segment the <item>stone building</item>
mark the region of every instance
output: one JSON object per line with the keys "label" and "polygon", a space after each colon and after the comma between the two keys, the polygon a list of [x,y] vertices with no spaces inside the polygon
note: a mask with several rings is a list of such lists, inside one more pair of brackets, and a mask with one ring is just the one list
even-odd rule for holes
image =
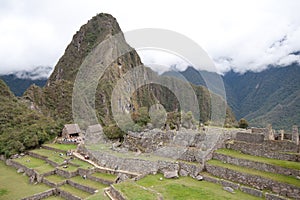
{"label": "stone building", "polygon": [[62,132],[62,137],[64,138],[71,139],[69,138],[79,137],[81,133],[80,126],[79,128],[78,124],[66,124],[63,129]]}

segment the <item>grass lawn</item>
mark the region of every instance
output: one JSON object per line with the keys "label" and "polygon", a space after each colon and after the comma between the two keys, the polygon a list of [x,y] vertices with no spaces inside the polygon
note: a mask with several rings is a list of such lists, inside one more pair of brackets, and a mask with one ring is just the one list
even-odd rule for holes
{"label": "grass lawn", "polygon": [[11,200],[20,199],[24,197],[33,195],[33,194],[42,192],[47,190],[51,188],[44,184],[31,185],[27,176],[23,176],[22,174],[18,174],[14,168],[5,165],[4,162],[0,161],[0,199],[7,200]]}
{"label": "grass lawn", "polygon": [[104,193],[103,189],[102,191],[100,191],[97,193],[87,198],[87,200],[110,200]]}
{"label": "grass lawn", "polygon": [[46,178],[46,179],[53,183],[60,183],[64,181],[65,180],[67,179],[63,177],[58,175],[51,175],[44,178]]}
{"label": "grass lawn", "polygon": [[246,199],[248,200],[261,199],[256,197],[249,195],[240,191],[235,191],[236,193],[232,194],[224,190],[222,186],[220,185],[204,181],[197,181],[189,177],[181,177],[178,179],[165,179],[164,177],[162,181],[160,179],[164,175],[159,174],[155,175],[150,175],[136,182],[130,181],[115,185],[115,187],[121,191],[125,195],[130,199],[156,199],[160,195],[166,200],[186,199],[191,200],[197,200],[201,199],[208,200],[222,200],[226,199],[235,200]]}
{"label": "grass lawn", "polygon": [[267,163],[265,164],[275,165],[286,168],[295,169],[300,170],[300,162],[287,161],[283,160],[273,159],[264,157],[254,156],[246,154],[244,154],[238,151],[227,149],[219,149],[215,152],[222,154],[234,157],[248,160],[258,162]]}
{"label": "grass lawn", "polygon": [[65,151],[75,149],[77,148],[77,145],[73,144],[59,144],[55,143],[53,144],[44,144],[44,146],[46,146],[61,150]]}
{"label": "grass lawn", "polygon": [[48,172],[53,171],[54,169],[54,167],[47,163],[43,160],[29,156],[24,156],[24,157],[16,159],[14,160],[25,166],[29,168],[35,169],[38,172],[42,174]]}
{"label": "grass lawn", "polygon": [[72,161],[71,159],[71,163],[78,165],[80,165],[78,166],[84,169],[89,169],[94,167],[94,166],[87,162],[81,160],[75,157]]}
{"label": "grass lawn", "polygon": [[73,166],[71,165],[67,165],[68,167],[67,168],[63,168],[63,166],[58,167],[58,169],[65,170],[63,171],[73,172],[77,171],[78,167]]}
{"label": "grass lawn", "polygon": [[41,149],[37,149],[30,151],[35,153],[46,157],[50,160],[58,164],[59,165],[63,164],[64,160],[68,158],[64,153],[62,156],[60,156],[61,152],[57,152],[46,149],[40,148]]}
{"label": "grass lawn", "polygon": [[122,192],[127,198],[127,199],[144,200],[153,200],[157,199],[157,195],[156,193],[151,191],[146,188],[145,189],[138,185],[133,182],[127,182],[129,181],[119,184],[115,185],[115,188]]}
{"label": "grass lawn", "polygon": [[72,177],[70,180],[74,182],[79,183],[79,184],[88,186],[98,190],[103,189],[109,186],[102,184],[95,181],[93,181],[88,179],[84,179],[80,176],[75,176],[77,177]]}
{"label": "grass lawn", "polygon": [[57,153],[57,152],[42,148],[37,149],[31,150],[31,152],[44,156],[49,157],[52,155],[56,155]]}
{"label": "grass lawn", "polygon": [[59,188],[74,195],[84,199],[90,196],[91,196],[91,194],[84,191],[78,189],[67,184],[64,185],[60,187]]}
{"label": "grass lawn", "polygon": [[294,177],[290,176],[280,175],[282,174],[276,174],[268,172],[265,172],[253,169],[247,168],[242,167],[230,164],[227,164],[222,162],[218,160],[211,160],[207,162],[208,164],[217,166],[233,170],[240,172],[249,174],[263,177],[268,179],[272,179],[272,180],[289,184],[294,185],[298,187],[300,187],[300,181]]}
{"label": "grass lawn", "polygon": [[103,173],[97,172],[95,173],[93,173],[92,176],[95,176],[93,177],[104,179],[104,180],[115,181],[115,179],[118,177],[116,175]]}

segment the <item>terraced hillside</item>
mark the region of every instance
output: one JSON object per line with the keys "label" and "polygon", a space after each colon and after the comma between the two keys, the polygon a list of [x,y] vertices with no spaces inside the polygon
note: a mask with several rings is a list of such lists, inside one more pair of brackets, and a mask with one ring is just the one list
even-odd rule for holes
{"label": "terraced hillside", "polygon": [[[38,199],[108,199],[104,193],[104,189],[114,182],[117,176],[109,172],[98,169],[89,163],[72,156],[65,155],[67,151],[74,151],[77,147],[73,145],[48,144],[43,146],[43,148],[33,150],[28,152],[28,155],[23,156],[16,159],[6,161],[8,164],[19,169],[17,170],[29,176],[29,181],[34,185],[26,184],[26,187],[30,188],[33,192],[20,192],[16,194],[12,191],[2,189],[1,183],[0,185],[1,191],[7,191],[0,195],[0,199],[5,198],[5,194],[12,196],[12,199],[19,198],[29,199],[35,197]],[[16,176],[24,177],[20,174]],[[38,192],[35,195],[34,191]]]}
{"label": "terraced hillside", "polygon": [[[287,198],[300,199],[300,165],[299,158],[300,154],[296,152],[287,152],[275,151],[276,147],[289,142],[287,141],[268,141],[273,146],[273,151],[268,151],[267,145],[261,145],[265,151],[260,151],[261,155],[260,156],[254,155],[255,149],[259,149],[259,144],[237,141],[230,141],[226,146],[227,148],[218,150],[214,152],[213,159],[207,162],[206,169],[208,173],[207,176],[217,181],[224,179],[235,183],[232,185],[237,189],[244,191],[246,190],[254,195],[261,197],[265,196],[268,199],[282,199]],[[293,146],[292,142],[289,146]]]}

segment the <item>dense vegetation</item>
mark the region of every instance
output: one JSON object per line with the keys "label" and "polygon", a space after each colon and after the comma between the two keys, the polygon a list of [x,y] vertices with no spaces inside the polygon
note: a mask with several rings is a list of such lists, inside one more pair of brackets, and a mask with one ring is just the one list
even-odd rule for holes
{"label": "dense vegetation", "polygon": [[[249,126],[255,126],[264,127],[268,124],[272,124],[273,128],[278,129],[284,129],[287,131],[291,131],[292,125],[300,125],[300,119],[298,115],[300,111],[300,81],[299,76],[300,72],[300,68],[299,64],[294,64],[284,67],[273,67],[261,72],[248,72],[241,74],[230,71],[223,76],[224,84],[226,91],[227,101],[238,119],[243,117],[249,121]],[[198,71],[190,66],[185,71],[181,73],[187,80],[196,85],[206,85],[202,75],[209,78],[217,75],[213,73],[204,71]]]}
{"label": "dense vegetation", "polygon": [[61,127],[50,118],[46,117],[34,110],[28,109],[26,105],[18,100],[12,93],[6,85],[1,79],[0,81],[0,154],[3,154],[8,157],[13,154],[21,152],[27,149],[31,149],[36,147],[49,140],[54,138],[57,134]]}

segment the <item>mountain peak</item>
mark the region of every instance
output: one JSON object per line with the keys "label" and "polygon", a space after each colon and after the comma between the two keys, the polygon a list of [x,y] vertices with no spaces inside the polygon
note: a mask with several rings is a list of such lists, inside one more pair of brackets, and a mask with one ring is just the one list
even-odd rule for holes
{"label": "mountain peak", "polygon": [[73,38],[71,42],[66,49],[64,55],[60,59],[55,67],[54,71],[51,75],[47,83],[49,85],[56,81],[60,80],[64,80],[73,82],[75,79],[80,66],[83,61],[90,51],[98,44],[105,40],[109,35],[114,35],[122,32],[117,21],[112,15],[104,13],[100,13],[95,16],[91,19],[77,31]]}

